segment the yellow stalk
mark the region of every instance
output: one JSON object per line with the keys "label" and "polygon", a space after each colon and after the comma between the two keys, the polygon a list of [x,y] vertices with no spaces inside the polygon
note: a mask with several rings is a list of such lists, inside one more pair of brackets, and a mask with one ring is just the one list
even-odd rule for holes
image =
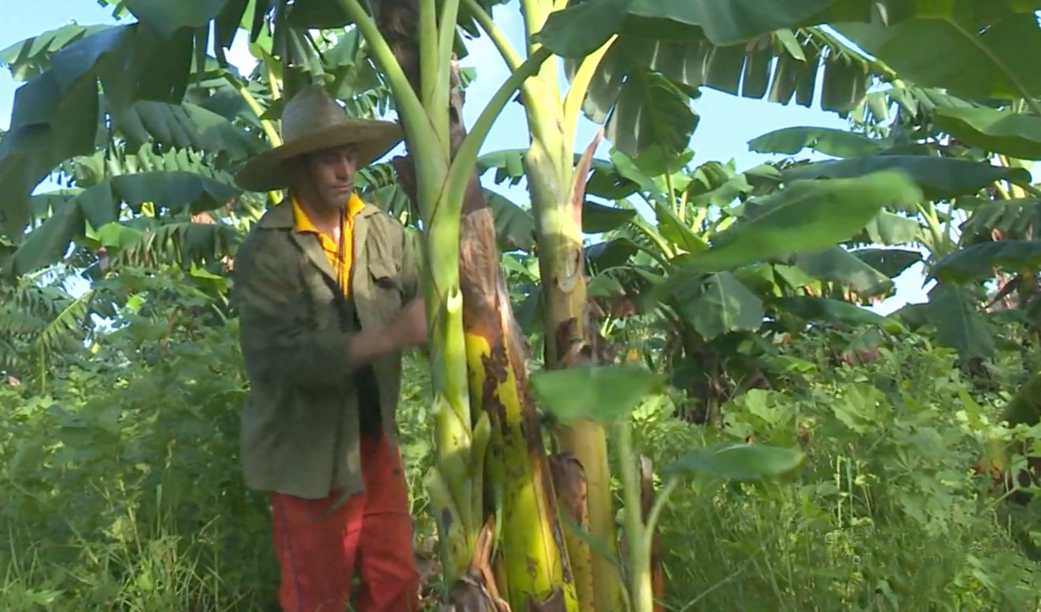
{"label": "yellow stalk", "polygon": [[[562,538],[560,533],[554,533],[556,500],[551,500],[546,486],[530,486],[530,483],[551,483],[540,449],[530,449],[531,437],[539,433],[525,431],[520,383],[511,367],[499,372],[488,371],[486,364],[502,364],[506,355],[495,355],[487,338],[477,333],[466,333],[466,339],[472,398],[476,403],[487,404],[486,391],[495,397],[502,408],[501,421],[493,428],[492,441],[495,451],[487,456],[486,463],[489,478],[501,484],[503,517],[501,551],[504,576],[508,589],[508,600],[514,610],[527,610],[529,594],[541,600],[550,597],[558,585],[564,582],[563,597],[567,611],[579,610],[574,584],[566,581],[564,563],[561,553]],[[505,353],[519,349],[506,342]]]}

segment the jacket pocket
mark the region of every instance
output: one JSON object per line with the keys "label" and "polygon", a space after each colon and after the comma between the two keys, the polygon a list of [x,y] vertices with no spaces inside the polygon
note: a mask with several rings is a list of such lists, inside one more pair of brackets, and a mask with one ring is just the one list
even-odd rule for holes
{"label": "jacket pocket", "polygon": [[369,266],[369,271],[371,286],[371,298],[385,321],[390,319],[400,310],[402,305],[403,289],[398,272],[394,267],[385,262],[379,261],[372,261]]}

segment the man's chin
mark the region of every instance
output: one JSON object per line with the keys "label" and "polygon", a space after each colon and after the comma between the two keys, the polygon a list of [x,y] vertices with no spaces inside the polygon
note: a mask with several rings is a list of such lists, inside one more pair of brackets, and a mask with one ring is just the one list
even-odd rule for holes
{"label": "man's chin", "polygon": [[325,200],[333,209],[343,209],[347,208],[351,196],[352,190],[347,190],[343,191],[337,190],[335,191],[329,191],[326,195]]}

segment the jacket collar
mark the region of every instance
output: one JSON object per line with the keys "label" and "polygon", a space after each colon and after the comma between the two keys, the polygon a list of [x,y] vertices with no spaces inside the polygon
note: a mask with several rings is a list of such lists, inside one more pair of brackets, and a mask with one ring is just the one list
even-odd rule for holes
{"label": "jacket collar", "polygon": [[[293,229],[295,225],[295,220],[291,203],[291,199],[287,197],[283,201],[267,211],[258,222],[259,227],[267,229]],[[360,210],[354,218],[359,219],[365,218],[377,213],[378,209],[374,206],[367,203],[365,207]]]}
{"label": "jacket collar", "polygon": [[[268,230],[285,230],[294,244],[298,246],[313,264],[335,284],[337,280],[337,276],[316,235],[294,231],[295,221],[290,198],[285,198],[282,202],[267,211],[258,222],[258,227]],[[355,215],[352,235],[353,253],[352,270],[365,270],[367,266],[367,255],[363,247],[366,240],[369,228],[368,218],[378,213],[379,209],[368,204]],[[354,280],[358,275],[352,271],[351,278],[351,293],[354,294]]]}

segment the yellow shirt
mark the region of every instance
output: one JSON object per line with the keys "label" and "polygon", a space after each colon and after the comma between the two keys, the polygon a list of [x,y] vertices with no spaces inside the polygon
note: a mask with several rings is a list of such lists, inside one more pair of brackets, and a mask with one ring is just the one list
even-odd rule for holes
{"label": "yellow shirt", "polygon": [[354,217],[364,208],[365,204],[356,194],[352,193],[346,208],[346,215],[342,216],[341,234],[343,245],[343,250],[341,254],[337,243],[332,237],[319,231],[295,198],[291,199],[294,216],[294,230],[303,233],[312,233],[317,235],[325,253],[336,271],[344,295],[349,295],[349,281],[351,268],[353,261],[353,245],[352,236]]}

